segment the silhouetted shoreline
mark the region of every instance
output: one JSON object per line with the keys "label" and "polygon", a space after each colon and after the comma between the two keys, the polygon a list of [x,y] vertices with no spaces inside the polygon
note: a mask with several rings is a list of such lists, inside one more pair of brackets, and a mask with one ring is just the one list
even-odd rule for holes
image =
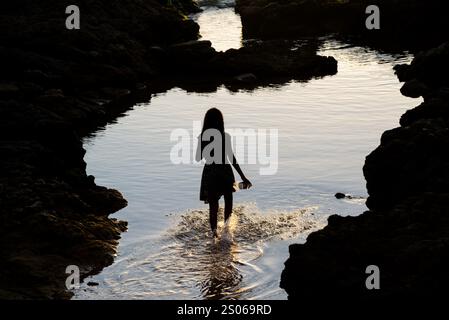
{"label": "silhouetted shoreline", "polygon": [[[159,67],[148,48],[155,44],[176,42],[197,39],[198,27],[194,22],[184,19],[181,13],[182,7],[170,8],[155,1],[129,0],[126,5],[99,0],[80,1],[82,25],[80,30],[66,30],[65,25],[65,7],[71,3],[51,0],[37,1],[18,0],[4,4],[0,15],[1,33],[0,61],[2,71],[0,89],[2,169],[0,180],[1,191],[0,264],[2,272],[0,276],[0,297],[7,299],[37,299],[68,298],[72,295],[65,287],[67,265],[79,265],[82,278],[97,272],[113,262],[120,233],[126,230],[126,222],[107,217],[128,204],[118,191],[96,186],[93,177],[86,174],[86,164],[83,159],[85,153],[80,137],[117,116],[133,105],[131,92],[136,91],[141,94],[144,88],[139,79],[150,79]],[[177,1],[182,3],[194,5],[191,1]]]}
{"label": "silhouetted shoreline", "polygon": [[[315,37],[331,35],[344,41],[349,39],[353,43],[387,51],[408,50],[415,51],[439,45],[446,37],[446,31],[449,26],[445,13],[445,2],[440,0],[423,1],[419,0],[380,0],[376,1],[364,0],[290,0],[286,1],[266,0],[236,0],[236,9],[242,18],[243,30],[243,37],[248,39],[255,38],[267,39]],[[369,5],[377,5],[380,12],[380,30],[368,30],[365,24],[368,15],[366,10]]]}
{"label": "silhouetted shoreline", "polygon": [[[357,217],[342,217],[334,215],[329,218],[327,227],[310,235],[305,244],[290,246],[290,255],[282,275],[281,286],[289,293],[289,299],[307,299],[316,294],[325,299],[379,299],[440,297],[449,282],[447,274],[448,258],[449,219],[447,213],[449,198],[449,99],[447,75],[449,71],[449,42],[438,47],[418,54],[410,65],[401,65],[394,67],[399,79],[406,82],[401,91],[412,97],[424,96],[424,103],[406,112],[401,118],[401,127],[386,131],[382,136],[380,146],[367,156],[364,170],[369,196],[367,204],[370,210]],[[381,290],[367,290],[365,286],[366,275],[365,270],[368,265],[377,265],[380,270]]]}

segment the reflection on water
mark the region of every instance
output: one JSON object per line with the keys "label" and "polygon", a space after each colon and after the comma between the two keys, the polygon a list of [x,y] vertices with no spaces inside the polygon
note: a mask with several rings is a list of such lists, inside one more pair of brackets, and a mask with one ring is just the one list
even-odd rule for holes
{"label": "reflection on water", "polygon": [[[127,259],[118,261],[111,267],[116,272],[109,272],[102,280],[103,293],[98,298],[132,298],[137,296],[143,298],[169,298],[174,294],[192,298],[217,299],[248,299],[266,294],[266,288],[263,284],[263,271],[256,263],[264,254],[264,243],[270,240],[288,239],[302,234],[304,236],[311,231],[323,226],[314,216],[312,208],[283,212],[261,212],[253,205],[248,204],[235,207],[230,221],[225,225],[223,221],[223,210],[219,211],[218,239],[213,239],[211,235],[207,211],[197,210],[172,217],[178,224],[166,232],[158,241],[157,249],[148,254],[149,248],[144,244],[136,246],[134,252]],[[81,299],[88,297],[95,293],[95,289],[86,287],[83,291],[78,292],[76,298]],[[269,294],[274,294],[272,289]],[[275,290],[281,291],[280,287]]]}
{"label": "reflection on water", "polygon": [[209,261],[207,264],[208,274],[206,278],[200,282],[201,286],[201,293],[205,299],[221,299],[229,296],[229,293],[233,294],[235,298],[239,298],[238,294],[240,290],[240,285],[242,282],[242,277],[235,265],[236,261],[237,247],[234,243],[226,243],[222,244],[218,243],[212,243],[209,251],[207,254]]}
{"label": "reflection on water", "polygon": [[242,41],[242,28],[240,16],[234,13],[234,8],[231,7],[218,10],[214,7],[206,7],[203,12],[192,16],[193,19],[201,26],[200,33],[202,40],[209,40],[213,43],[213,47],[218,51],[225,51],[230,48],[240,48]]}

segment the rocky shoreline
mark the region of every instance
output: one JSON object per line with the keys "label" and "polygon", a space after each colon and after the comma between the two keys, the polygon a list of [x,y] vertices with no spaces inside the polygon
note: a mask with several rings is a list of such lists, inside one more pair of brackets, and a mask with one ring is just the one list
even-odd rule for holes
{"label": "rocky shoreline", "polygon": [[[401,118],[400,127],[385,132],[382,136],[380,146],[367,156],[364,170],[369,196],[367,201],[368,211],[357,217],[342,217],[334,215],[329,218],[327,227],[310,235],[305,244],[295,244],[290,247],[290,254],[282,274],[281,285],[289,294],[289,299],[296,300],[318,296],[322,299],[395,299],[441,297],[449,282],[447,271],[449,264],[449,218],[448,214],[449,192],[449,82],[447,76],[449,69],[449,42],[438,47],[418,54],[410,65],[397,65],[395,69],[400,81],[406,82],[400,92],[411,97],[424,97],[423,103],[405,113]],[[365,281],[368,276],[365,272],[368,265],[377,265],[380,270],[380,290],[366,290]]]}
{"label": "rocky shoreline", "polygon": [[311,42],[298,50],[293,51],[281,41],[257,44],[238,50],[217,53],[208,41],[197,41],[199,26],[185,16],[200,9],[193,1],[133,0],[114,2],[103,0],[84,0],[78,2],[81,12],[81,30],[65,30],[65,8],[70,2],[51,0],[17,0],[4,5],[0,14],[0,65],[2,72],[0,78],[0,129],[1,133],[0,216],[0,299],[66,299],[73,294],[65,288],[67,265],[79,265],[82,279],[112,263],[121,233],[126,230],[126,222],[108,217],[128,204],[119,191],[97,186],[94,177],[87,175],[81,138],[119,116],[137,101],[149,101],[152,93],[164,91],[176,85],[188,90],[211,91],[223,84],[233,90],[252,88],[274,82],[282,83],[290,79],[304,80],[337,73],[337,62],[331,57],[316,56],[317,43]]}
{"label": "rocky shoreline", "polygon": [[1,73],[0,90],[1,133],[0,148],[2,152],[0,182],[0,299],[35,299],[68,298],[72,295],[65,287],[67,265],[78,265],[82,279],[112,263],[120,235],[126,228],[127,223],[108,216],[126,206],[127,202],[118,191],[95,185],[94,177],[87,175],[81,137],[96,127],[112,119],[132,105],[132,91],[141,93],[144,87],[139,80],[150,78],[159,72],[158,65],[148,48],[156,44],[169,44],[198,38],[198,25],[184,18],[185,8],[196,9],[191,1],[177,1],[177,6],[167,6],[158,1],[129,0],[125,8],[117,2],[87,0],[78,2],[81,12],[82,28],[75,31],[65,29],[65,8],[71,3],[51,0],[39,1],[18,0],[4,4],[0,16],[0,58]]}
{"label": "rocky shoreline", "polygon": [[[236,0],[236,10],[241,16],[243,28],[243,37],[249,39],[254,38],[265,39],[317,37],[330,35],[361,45],[369,45],[377,48],[391,50],[413,49],[414,50],[438,45],[445,36],[449,23],[445,15],[444,1],[438,0],[430,0],[426,1],[418,0],[379,0],[375,1],[367,0]],[[365,9],[370,5],[377,5],[380,11],[380,30],[367,30],[365,23],[368,16]]]}

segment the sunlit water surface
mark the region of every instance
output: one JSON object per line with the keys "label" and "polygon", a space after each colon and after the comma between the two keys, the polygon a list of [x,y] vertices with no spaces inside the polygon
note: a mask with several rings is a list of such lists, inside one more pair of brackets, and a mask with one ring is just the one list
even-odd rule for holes
{"label": "sunlit water surface", "polygon": [[[330,214],[357,215],[365,211],[364,199],[335,200],[334,193],[342,192],[359,197],[367,197],[362,170],[365,156],[377,147],[382,132],[398,125],[399,116],[414,103],[399,93],[400,84],[393,73],[392,65],[411,61],[410,55],[393,56],[328,40],[321,49],[320,54],[334,56],[339,62],[338,75],[301,83],[293,81],[284,85],[233,93],[224,88],[208,94],[190,93],[177,89],[153,96],[150,102],[137,105],[123,117],[85,141],[88,172],[96,177],[97,184],[119,189],[130,203],[114,216],[129,222],[129,231],[123,235],[115,263],[87,281],[99,282],[98,286],[89,287],[85,284],[75,292],[75,299],[286,299],[286,294],[279,286],[280,275],[288,255],[288,244],[304,242],[308,233],[324,226]],[[170,160],[170,151],[176,142],[170,140],[170,134],[177,128],[187,129],[192,136],[192,122],[202,120],[205,112],[214,105],[223,111],[227,128],[279,129],[279,156],[277,174],[267,176],[258,175],[261,165],[242,165],[243,169],[254,184],[254,189],[235,192],[235,210],[230,226],[219,225],[221,238],[214,242],[209,234],[207,206],[199,201],[199,185],[202,167],[198,165],[174,165]],[[231,8],[208,7],[204,12],[194,17],[200,24],[203,38],[210,39],[218,50],[241,46],[241,23]]]}

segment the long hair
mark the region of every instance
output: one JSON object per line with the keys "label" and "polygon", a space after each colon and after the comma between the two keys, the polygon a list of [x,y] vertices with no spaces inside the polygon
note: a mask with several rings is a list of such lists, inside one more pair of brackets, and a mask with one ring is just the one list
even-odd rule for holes
{"label": "long hair", "polygon": [[203,123],[203,127],[201,133],[201,155],[205,147],[209,142],[203,142],[202,139],[203,135],[206,130],[213,129],[217,130],[221,133],[222,141],[222,145],[223,151],[222,149],[223,160],[225,157],[225,137],[224,122],[223,115],[219,109],[215,108],[211,108],[206,112]]}
{"label": "long hair", "polygon": [[210,108],[206,113],[204,119],[203,126],[201,134],[203,134],[206,130],[211,129],[215,129],[219,131],[223,134],[224,134],[224,121],[223,116],[220,110],[216,108]]}

